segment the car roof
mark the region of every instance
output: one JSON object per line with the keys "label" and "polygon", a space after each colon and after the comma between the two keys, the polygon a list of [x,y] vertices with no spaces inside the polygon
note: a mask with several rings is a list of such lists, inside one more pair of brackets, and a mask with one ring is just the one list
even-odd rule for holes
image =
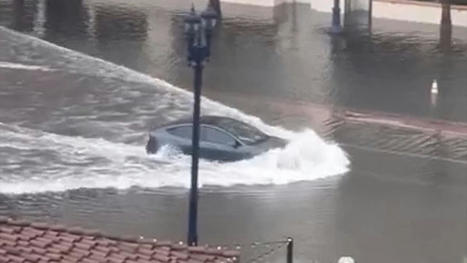
{"label": "car roof", "polygon": [[[229,117],[210,115],[202,115],[204,116],[200,116],[200,124],[218,126],[219,122],[223,120],[230,120],[236,122],[241,122],[239,121]],[[169,126],[181,124],[191,124],[192,122],[192,117],[186,117],[166,124],[165,126]]]}
{"label": "car roof", "polygon": [[[257,140],[258,134],[262,138],[267,138],[269,136],[256,128],[248,124],[238,120],[228,117],[222,116],[208,115],[200,116],[200,125],[208,125],[218,129],[220,129],[229,134],[238,140],[244,143],[249,144],[245,138],[245,136],[254,136]],[[159,128],[167,131],[171,129],[179,126],[188,125],[192,124],[192,117],[187,117],[171,122],[170,122]],[[241,125],[245,125],[249,127],[247,130],[251,130],[246,132],[251,134],[241,136],[241,132],[229,129],[228,126],[236,123]]]}

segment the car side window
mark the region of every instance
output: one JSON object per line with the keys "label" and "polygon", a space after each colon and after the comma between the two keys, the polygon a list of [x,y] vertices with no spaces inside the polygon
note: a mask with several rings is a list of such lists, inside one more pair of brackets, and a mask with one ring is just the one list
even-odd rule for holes
{"label": "car side window", "polygon": [[203,127],[202,125],[201,130],[201,139],[202,141],[214,143],[219,144],[227,145],[231,146],[236,145],[236,140],[230,135],[226,133],[213,128],[207,127]]}
{"label": "car side window", "polygon": [[192,127],[190,126],[181,126],[179,127],[171,128],[167,130],[169,133],[178,137],[189,139],[193,138],[192,137]]}

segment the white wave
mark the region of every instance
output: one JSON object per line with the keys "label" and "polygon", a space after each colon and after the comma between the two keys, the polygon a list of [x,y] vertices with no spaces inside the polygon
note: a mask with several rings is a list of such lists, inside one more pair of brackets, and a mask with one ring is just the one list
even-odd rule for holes
{"label": "white wave", "polygon": [[[348,170],[349,161],[344,151],[336,145],[325,143],[313,130],[307,130],[300,133],[296,133],[294,137],[288,145],[282,149],[275,149],[251,159],[227,164],[223,163],[217,163],[214,170],[211,163],[205,162],[201,164],[201,170],[205,176],[200,182],[207,185],[220,185],[227,186],[241,184],[249,185],[260,184],[273,184],[278,185],[301,181],[310,181],[344,173]],[[226,174],[225,178],[219,182],[219,174]]]}
{"label": "white wave", "polygon": [[48,67],[36,65],[28,65],[24,64],[1,61],[0,62],[0,68],[17,69],[23,70],[42,71],[52,71],[54,70]]}
{"label": "white wave", "polygon": [[[0,181],[0,193],[14,194],[63,191],[82,188],[107,188],[126,189],[134,186],[154,188],[167,186],[178,187],[189,187],[191,157],[180,153],[171,147],[165,147],[155,155],[146,155],[143,147],[111,142],[107,140],[65,136],[35,131],[23,128],[0,125],[3,134],[0,141],[0,148],[5,147],[15,148],[20,152],[31,151],[56,152],[62,158],[50,160],[46,158],[37,160],[35,164],[21,167],[20,174],[9,174],[8,178],[15,179]],[[199,186],[208,185],[224,186],[243,185],[277,185],[300,181],[309,181],[345,173],[348,168],[349,162],[344,151],[335,144],[325,143],[312,129],[297,134],[284,149],[274,149],[251,159],[230,163],[223,163],[204,160],[200,160],[199,173]]]}

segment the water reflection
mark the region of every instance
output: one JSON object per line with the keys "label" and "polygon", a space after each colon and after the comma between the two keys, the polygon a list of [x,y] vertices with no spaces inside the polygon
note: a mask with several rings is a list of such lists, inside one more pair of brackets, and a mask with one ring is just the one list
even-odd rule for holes
{"label": "water reflection", "polygon": [[13,29],[21,31],[30,32],[33,30],[34,24],[34,18],[36,11],[36,1],[26,0],[16,0],[12,2],[14,15],[13,22],[11,26]]}
{"label": "water reflection", "polygon": [[85,38],[87,35],[89,24],[88,25],[89,17],[88,9],[83,4],[83,0],[69,0],[65,1],[57,0],[46,0],[45,5],[46,18],[45,29],[45,39],[68,39]]}
{"label": "water reflection", "polygon": [[[427,115],[433,117],[447,119],[466,120],[453,111],[453,104],[458,109],[459,103],[452,103],[460,96],[465,97],[464,89],[456,88],[466,77],[458,71],[457,67],[466,63],[462,50],[455,55],[443,52],[451,50],[451,28],[450,23],[441,26],[442,39],[438,41],[424,37],[422,33],[412,35],[404,33],[388,35],[384,33],[374,32],[370,35],[366,29],[367,24],[358,22],[358,16],[353,16],[351,26],[347,26],[344,36],[332,36],[330,43],[332,48],[333,70],[332,86],[336,90],[334,94],[339,104],[354,108],[363,107],[369,109],[377,109],[383,111],[421,115]],[[437,97],[438,111],[430,111],[432,100],[430,93],[431,82],[437,78],[440,84],[441,94]],[[447,90],[460,93],[455,96]],[[440,114],[436,112],[442,112],[450,114]],[[365,13],[359,18],[365,18]]]}
{"label": "water reflection", "polygon": [[[207,84],[204,91],[208,96],[227,91],[247,97],[253,93],[282,99],[317,102],[331,102],[344,106],[427,116],[432,116],[429,88],[433,79],[440,78],[441,87],[457,87],[467,79],[460,71],[466,63],[463,40],[457,41],[454,47],[449,12],[449,4],[443,4],[443,22],[435,35],[431,30],[437,26],[417,24],[409,26],[414,30],[405,30],[406,23],[383,20],[371,20],[367,12],[346,13],[344,17],[345,33],[339,36],[329,36],[322,30],[329,27],[329,15],[313,12],[306,5],[290,4],[270,9],[270,19],[263,19],[265,11],[261,11],[258,20],[226,14],[213,42],[213,56],[205,75]],[[167,80],[182,88],[191,89],[191,75],[186,74],[184,45],[181,16],[178,10],[164,11],[157,8],[144,8],[144,0],[132,6],[115,2],[84,2],[80,0],[63,1],[55,0],[1,0],[0,23],[21,31],[31,32],[61,45],[99,56],[103,58]],[[461,88],[451,92],[443,91],[437,102],[440,112],[451,112],[454,107],[462,110],[440,116],[447,119],[467,121],[467,116],[458,113],[467,110],[459,98],[467,96]],[[224,96],[224,102],[229,103],[229,98]]]}
{"label": "water reflection", "polygon": [[452,33],[451,12],[451,5],[450,0],[442,0],[441,3],[442,10],[440,28],[440,34],[439,47],[441,51],[446,52],[450,51],[451,50],[452,40]]}
{"label": "water reflection", "polygon": [[36,1],[32,0],[13,0],[11,1],[0,1],[0,25],[6,26],[20,31],[27,32],[31,32],[33,29],[35,16],[37,11],[36,8]]}
{"label": "water reflection", "polygon": [[[125,6],[99,5],[94,7],[94,31],[96,43],[96,47],[100,54],[105,54],[106,59],[111,58],[115,63],[127,65],[132,68],[141,68],[140,61],[145,59],[146,54],[142,51],[147,39],[148,33],[148,26],[147,15],[140,10]],[[121,50],[126,50],[126,52],[121,52]]]}
{"label": "water reflection", "polygon": [[123,40],[132,40],[136,42],[142,42],[146,40],[148,27],[147,16],[145,13],[140,10],[133,8],[108,5],[99,5],[95,7],[95,34],[98,41],[102,43],[107,42]]}

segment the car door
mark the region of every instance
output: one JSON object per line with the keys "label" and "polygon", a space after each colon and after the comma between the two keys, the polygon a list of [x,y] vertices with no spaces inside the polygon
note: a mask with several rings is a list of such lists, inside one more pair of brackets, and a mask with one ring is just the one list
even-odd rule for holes
{"label": "car door", "polygon": [[202,125],[200,131],[201,138],[200,147],[200,156],[203,158],[214,160],[232,161],[241,159],[241,156],[238,150],[237,150],[240,145],[234,137],[227,133],[219,129],[213,127],[207,126]]}
{"label": "car door", "polygon": [[167,144],[170,144],[174,146],[180,150],[185,154],[192,154],[192,131],[193,127],[190,125],[179,125],[181,126],[174,127],[167,130],[167,132],[171,135],[170,139],[167,140]]}

